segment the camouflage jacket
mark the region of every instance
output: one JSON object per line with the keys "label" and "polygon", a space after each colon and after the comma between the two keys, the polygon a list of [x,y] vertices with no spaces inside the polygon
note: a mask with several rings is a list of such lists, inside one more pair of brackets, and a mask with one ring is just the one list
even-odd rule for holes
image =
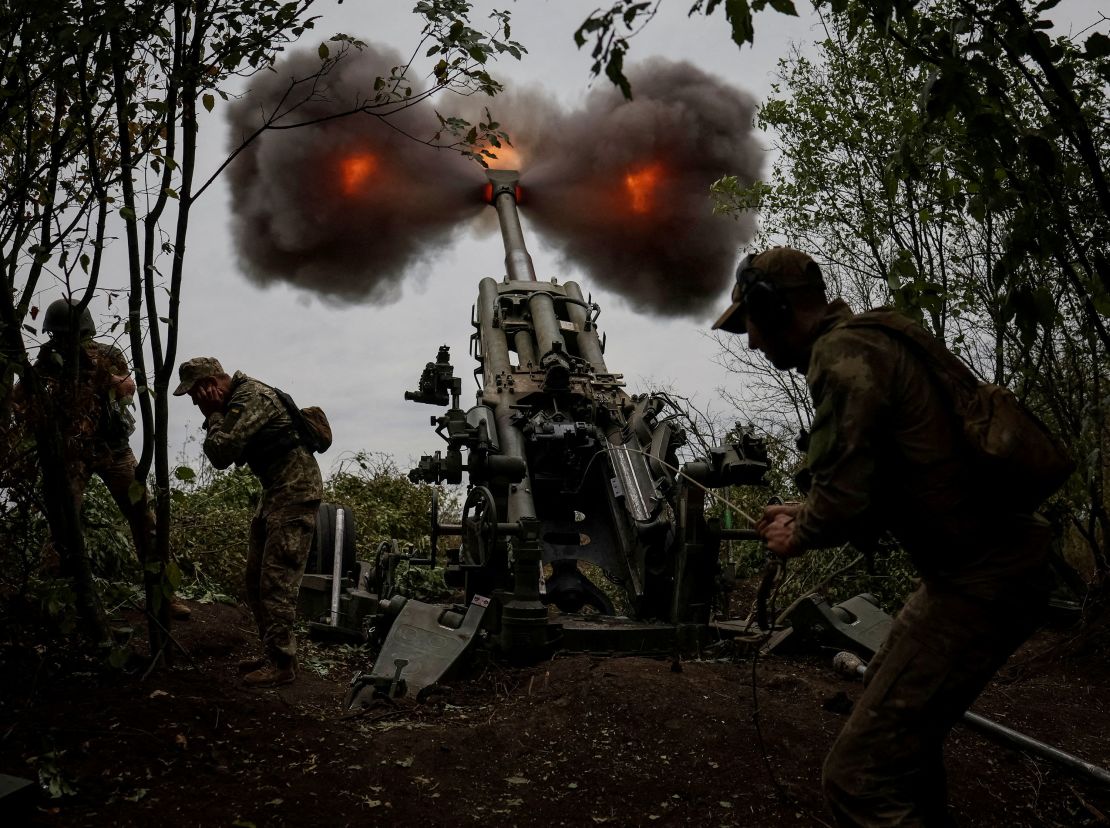
{"label": "camouflage jacket", "polygon": [[122,351],[115,346],[89,340],[79,346],[75,383],[69,384],[63,366],[65,355],[58,352],[52,342],[42,347],[35,363],[48,391],[59,405],[70,415],[66,425],[67,439],[77,454],[88,456],[106,452],[112,454],[127,450],[130,436],[136,428],[130,398],[118,398],[113,377],[130,375],[129,367]]}
{"label": "camouflage jacket", "polygon": [[316,458],[302,445],[291,418],[272,388],[237,371],[232,378],[231,394],[225,413],[214,413],[207,418],[205,425],[207,433],[203,446],[205,453],[215,467],[222,469],[234,464],[247,464],[262,483],[264,491],[258,513],[265,514],[283,506],[318,501],[323,497],[321,473]]}
{"label": "camouflage jacket", "polygon": [[888,529],[908,552],[923,578],[961,584],[987,585],[1037,572],[1045,556],[1040,544],[1006,541],[1003,536],[1044,534],[1044,522],[996,500],[982,487],[978,464],[964,441],[951,404],[923,361],[903,343],[880,329],[839,326],[853,314],[844,301],[831,302],[804,370],[815,410],[806,458],[810,486],[793,531],[803,548],[827,546],[851,540],[865,547]]}

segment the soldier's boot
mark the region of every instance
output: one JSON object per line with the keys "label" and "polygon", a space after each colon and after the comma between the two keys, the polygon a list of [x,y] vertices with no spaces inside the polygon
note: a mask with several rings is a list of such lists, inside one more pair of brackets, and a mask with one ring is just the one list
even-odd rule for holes
{"label": "soldier's boot", "polygon": [[169,604],[169,610],[170,616],[173,620],[184,621],[190,620],[192,613],[191,608],[181,600],[176,598],[171,598]]}
{"label": "soldier's boot", "polygon": [[[272,663],[266,656],[257,656],[241,660],[237,664],[237,672],[241,675],[259,670]],[[298,666],[295,656],[292,663],[292,667],[295,673]]]}
{"label": "soldier's boot", "polygon": [[256,671],[265,667],[270,663],[268,659],[262,656],[258,656],[242,660],[237,665],[237,672],[242,675]]}
{"label": "soldier's boot", "polygon": [[259,688],[280,686],[291,683],[297,678],[292,662],[285,667],[270,663],[264,667],[249,673],[243,677],[243,682],[246,686]]}

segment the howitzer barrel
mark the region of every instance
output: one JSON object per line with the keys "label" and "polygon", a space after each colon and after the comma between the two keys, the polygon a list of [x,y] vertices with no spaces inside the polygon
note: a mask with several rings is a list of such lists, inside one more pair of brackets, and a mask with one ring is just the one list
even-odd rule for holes
{"label": "howitzer barrel", "polygon": [[487,177],[492,186],[490,201],[497,210],[506,254],[506,268],[509,281],[537,281],[534,265],[526,247],[517,209],[519,172],[510,170],[487,170]]}

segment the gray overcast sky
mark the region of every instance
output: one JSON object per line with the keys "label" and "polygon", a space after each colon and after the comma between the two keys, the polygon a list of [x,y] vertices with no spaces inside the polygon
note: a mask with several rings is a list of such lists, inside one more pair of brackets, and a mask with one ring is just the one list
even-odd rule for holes
{"label": "gray overcast sky", "polygon": [[[468,355],[471,308],[482,276],[502,277],[504,255],[499,235],[463,233],[454,244],[436,252],[432,266],[409,275],[401,300],[391,305],[338,305],[289,286],[259,288],[238,273],[229,232],[228,188],[222,182],[207,192],[193,214],[183,293],[179,361],[200,354],[218,356],[229,371],[237,369],[289,391],[301,405],[320,404],[328,413],[336,435],[335,446],[320,459],[325,470],[350,451],[389,452],[405,470],[419,455],[442,447],[427,421],[439,409],[403,401],[403,391],[415,388],[419,372],[441,344],[450,344],[457,375],[464,377],[464,407],[474,403],[473,361]],[[706,403],[716,397],[715,388],[731,380],[713,361],[716,345],[705,333],[711,321],[663,320],[634,314],[619,296],[599,290],[584,274],[568,268],[529,229],[526,205],[521,217],[539,278],[576,279],[601,304],[600,328],[608,335],[607,364],[624,375],[630,392],[641,390],[650,382],[668,383]],[[724,16],[686,18],[685,2],[670,2],[633,45],[635,60],[655,55],[690,61],[760,98],[769,93],[770,73],[791,42],[811,39],[814,20],[767,14],[757,18],[756,48],[740,50],[730,41]],[[492,73],[510,87],[538,83],[559,101],[571,105],[589,90],[589,53],[575,49],[572,32],[597,4],[591,1],[494,3],[513,12],[512,36],[530,50],[522,61],[504,60],[494,65]],[[338,30],[409,53],[420,32],[411,0],[350,0],[319,3],[315,35],[303,41],[309,48]],[[200,168],[212,170],[222,159],[228,138],[220,103],[202,128],[205,146]],[[185,399],[172,404],[171,453],[190,436],[199,436],[201,417]],[[436,108],[449,112],[452,102],[445,97],[436,100]]]}

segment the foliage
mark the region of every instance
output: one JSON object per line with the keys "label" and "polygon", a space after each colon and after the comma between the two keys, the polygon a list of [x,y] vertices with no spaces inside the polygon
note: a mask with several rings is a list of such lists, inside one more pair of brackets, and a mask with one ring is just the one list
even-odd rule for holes
{"label": "foliage", "polygon": [[298,669],[310,672],[321,678],[327,679],[335,668],[344,668],[352,674],[366,668],[366,664],[372,662],[374,655],[372,645],[368,644],[357,645],[315,642],[310,635],[299,635],[298,648]]}
{"label": "foliage", "polygon": [[62,770],[60,762],[66,751],[51,750],[29,758],[26,762],[35,768],[39,784],[51,799],[59,799],[76,794],[76,788],[72,779]]}
{"label": "foliage", "polygon": [[[72,632],[77,627],[77,604],[72,582],[61,573],[59,558],[51,540],[49,530],[36,503],[20,500],[18,490],[8,490],[0,504],[0,613],[13,623],[29,623],[64,633]],[[92,575],[99,593],[112,605],[135,602],[136,583],[141,581],[141,573],[132,545],[129,527],[118,511],[105,485],[95,476],[90,482],[81,513]]]}
{"label": "foliage", "polygon": [[[26,455],[26,448],[22,447],[13,439],[0,442],[0,598],[7,607],[18,604],[27,597],[32,578],[40,567],[44,540],[47,530],[40,507],[38,477],[33,463]],[[15,435],[13,429],[7,436],[14,439]]]}
{"label": "foliage", "polygon": [[406,561],[400,561],[395,572],[395,593],[414,599],[427,602],[438,602],[447,600],[456,594],[444,581],[444,567],[430,568],[426,566],[414,565]]}
{"label": "foliage", "polygon": [[[411,543],[421,550],[426,550],[432,494],[438,488],[413,483],[397,467],[393,460],[385,455],[359,452],[341,461],[330,476],[325,487],[325,500],[351,508],[357,524],[357,549],[361,558],[370,560],[379,542],[390,540]],[[452,516],[456,519],[461,510],[457,496],[438,486],[440,501],[440,522],[451,522]]]}
{"label": "foliage", "polygon": [[261,497],[261,487],[257,479],[245,466],[220,472],[208,464],[203,464],[200,474],[175,486],[173,496],[173,521],[170,538],[173,555],[183,570],[188,587],[186,593],[197,597],[242,594],[242,582],[251,520]]}
{"label": "foliage", "polygon": [[[145,577],[149,603],[173,585],[169,560],[171,487],[167,440],[169,389],[175,367],[180,303],[190,211],[226,161],[201,185],[197,166],[198,106],[211,112],[231,81],[269,68],[284,47],[312,30],[315,19],[307,15],[315,0],[105,0],[101,2],[15,0],[0,11],[0,173],[5,181],[0,208],[0,421],[9,419],[17,375],[29,409],[45,412],[31,437],[41,471],[40,500],[67,577],[72,579],[89,636],[102,641],[108,636],[79,520],[65,477],[63,424],[68,413],[51,408],[29,353],[38,298],[43,291],[73,296],[83,311],[96,293],[107,294],[110,304],[125,295],[126,310],[117,309],[113,331],[129,344],[142,427],[137,479],[152,490],[157,520],[156,550]],[[442,91],[495,94],[501,87],[489,72],[497,56],[522,57],[524,47],[509,38],[509,13],[494,11],[492,33],[470,26],[471,3],[460,0],[419,0],[413,11],[425,21],[418,51],[437,60],[432,88],[414,93],[407,78],[412,65],[394,67],[389,77],[373,80],[367,99],[354,111],[383,118]],[[472,156],[481,163],[507,137],[489,114],[476,126],[454,117],[442,118],[442,132],[430,140]],[[363,43],[338,33],[319,45],[320,71],[291,83],[308,88]],[[101,282],[106,249],[114,242],[123,246],[125,281]],[[169,624],[163,605],[161,624],[151,626],[152,653],[166,643],[156,630]],[[277,125],[272,119],[246,141]]]}
{"label": "foliage", "polygon": [[[186,466],[179,466],[173,498],[175,518],[171,535],[173,554],[184,575],[187,595],[216,601],[228,596],[241,595],[250,524],[261,495],[260,483],[245,467],[220,472],[202,460],[199,473]],[[379,542],[393,540],[426,549],[432,488],[412,483],[387,456],[361,452],[341,460],[325,482],[325,500],[351,510],[355,524],[357,558],[372,562]],[[451,493],[441,490],[441,521],[457,520],[458,501]]]}
{"label": "foliage", "polygon": [[[174,520],[171,528],[172,570],[180,570],[179,594],[204,602],[231,602],[241,595],[250,524],[261,497],[261,485],[245,466],[220,472],[203,460],[197,472],[183,463],[175,469],[173,494]],[[387,456],[362,452],[342,460],[325,484],[325,499],[351,509],[355,520],[358,558],[372,561],[379,541],[392,540],[426,550],[432,487],[412,483]],[[0,584],[4,613],[18,613],[25,622],[35,616],[63,633],[75,626],[75,597],[70,581],[60,575],[46,526],[36,508],[24,509],[10,498],[0,500]],[[113,605],[140,606],[142,574],[133,549],[129,528],[102,482],[96,476],[90,481],[82,513],[87,547],[98,591]],[[401,565],[394,576],[404,593],[429,600],[442,598],[449,592],[442,581],[442,571]],[[440,488],[441,522],[457,522],[459,515],[458,496]]]}
{"label": "foliage", "polygon": [[[593,38],[591,73],[595,76],[604,72],[609,80],[621,89],[626,98],[632,98],[633,91],[624,72],[624,60],[630,49],[630,41],[649,24],[656,15],[663,0],[615,0],[609,7],[594,10],[574,33],[575,44],[580,48]],[[710,15],[723,5],[724,14],[730,26],[732,39],[739,46],[752,43],[754,38],[753,12],[762,11],[768,4],[777,12],[793,16],[798,15],[792,0],[723,0],[693,0],[688,13],[691,17],[696,14]]]}
{"label": "foliage", "polygon": [[[1010,197],[987,198],[975,172],[983,135],[958,118],[949,118],[917,133],[923,70],[912,52],[876,33],[863,31],[848,39],[849,17],[833,16],[815,62],[795,53],[781,61],[775,95],[760,108],[759,124],[776,132],[780,155],[770,182],[746,188],[727,178],[714,187],[722,210],[760,209],[765,236],[817,252],[833,291],[860,308],[888,302],[916,315],[988,380],[1011,385],[1069,442],[1076,456],[1090,458],[1065,493],[1075,531],[1085,538],[1101,573],[1105,573],[1106,498],[1102,449],[1108,418],[1100,380],[1107,368],[1105,344],[1088,323],[1084,295],[1072,291],[1069,276],[1052,260],[1030,258],[1018,268],[1009,265],[1017,238],[1027,235],[1027,205]],[[776,419],[808,425],[808,399],[799,378],[778,373],[733,338],[721,338],[723,362],[749,379],[747,402],[756,401]],[[1037,132],[1054,116],[1030,96],[1021,107],[1020,131]],[[1076,180],[1065,177],[1046,198],[1069,199]],[[1088,219],[1077,216],[1069,227],[1083,233],[1096,233]],[[1094,105],[1094,88],[1077,83],[1077,95]],[[1015,308],[1033,303],[1024,317]],[[1000,168],[997,181],[1011,174]]]}

